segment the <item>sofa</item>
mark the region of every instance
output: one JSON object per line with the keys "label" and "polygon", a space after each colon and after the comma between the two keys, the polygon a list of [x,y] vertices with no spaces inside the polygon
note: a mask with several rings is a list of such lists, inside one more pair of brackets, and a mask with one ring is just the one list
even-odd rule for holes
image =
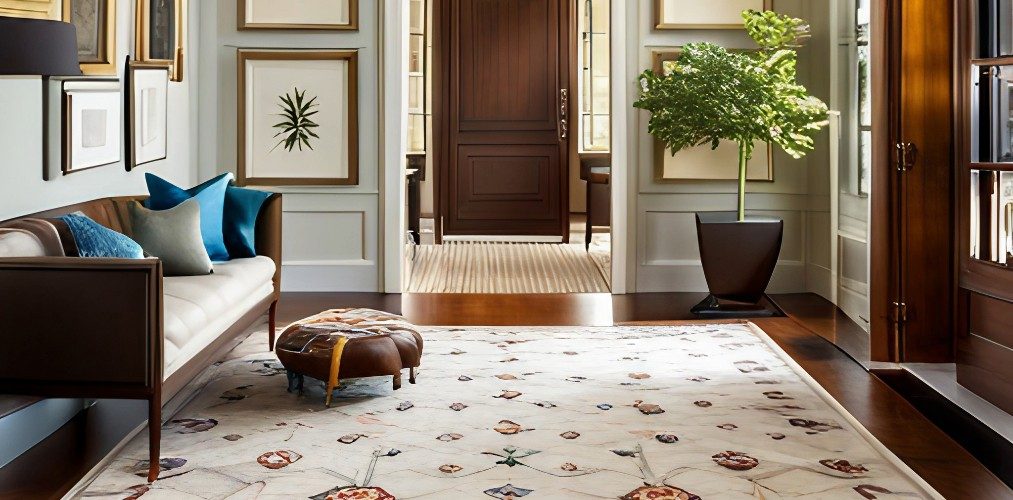
{"label": "sofa", "polygon": [[164,277],[159,259],[123,259],[64,257],[62,236],[37,221],[79,211],[105,226],[131,236],[127,203],[144,197],[103,198],[0,222],[0,322],[3,326],[4,348],[0,350],[0,393],[48,397],[146,399],[149,403],[150,465],[148,479],[152,482],[158,475],[158,442],[164,404],[187,395],[183,388],[241,341],[240,335],[267,314],[269,323],[268,347],[273,349],[276,305],[280,295],[282,198],[275,194],[264,203],[256,222],[256,257],[216,263],[212,274],[203,276]]}

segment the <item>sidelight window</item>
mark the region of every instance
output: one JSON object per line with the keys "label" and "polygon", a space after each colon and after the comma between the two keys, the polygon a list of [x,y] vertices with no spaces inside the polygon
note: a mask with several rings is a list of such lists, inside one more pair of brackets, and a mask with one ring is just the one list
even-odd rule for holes
{"label": "sidelight window", "polygon": [[609,13],[609,0],[581,0],[579,4],[580,36],[581,47],[578,51],[580,110],[580,150],[586,152],[607,152],[610,146],[610,78]]}
{"label": "sidelight window", "polygon": [[970,187],[968,212],[970,252],[971,258],[1001,266],[1013,266],[1013,0],[978,0],[977,5],[977,34],[971,68],[971,138],[970,165]]}

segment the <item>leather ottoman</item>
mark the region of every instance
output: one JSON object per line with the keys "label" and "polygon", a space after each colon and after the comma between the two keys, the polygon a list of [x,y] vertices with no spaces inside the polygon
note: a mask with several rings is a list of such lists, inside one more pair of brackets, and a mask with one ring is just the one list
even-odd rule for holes
{"label": "leather ottoman", "polygon": [[278,339],[275,350],[280,361],[288,371],[289,391],[302,391],[304,375],[327,382],[326,403],[329,407],[332,392],[341,379],[391,375],[395,391],[401,387],[401,370],[409,368],[409,382],[415,384],[415,369],[420,364],[423,341],[416,328],[401,316],[371,309],[354,308],[329,310],[298,321],[288,326]]}

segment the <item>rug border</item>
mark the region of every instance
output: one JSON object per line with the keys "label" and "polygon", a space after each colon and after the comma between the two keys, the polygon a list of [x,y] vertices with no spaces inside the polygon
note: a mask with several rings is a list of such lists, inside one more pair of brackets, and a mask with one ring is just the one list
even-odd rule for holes
{"label": "rug border", "polygon": [[870,431],[808,373],[761,328],[750,320],[744,323],[755,335],[761,339],[818,395],[834,410],[838,412],[860,434],[863,439],[902,473],[908,476],[927,495],[934,499],[945,500],[944,497],[873,435]]}

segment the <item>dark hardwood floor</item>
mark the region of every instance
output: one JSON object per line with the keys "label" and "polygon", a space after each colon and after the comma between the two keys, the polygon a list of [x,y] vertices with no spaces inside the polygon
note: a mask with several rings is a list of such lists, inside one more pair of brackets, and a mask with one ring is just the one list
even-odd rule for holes
{"label": "dark hardwood floor", "polygon": [[[999,479],[886,384],[830,342],[844,326],[835,307],[826,308],[826,301],[810,294],[771,297],[788,316],[753,320],[887,447],[947,498],[1011,499],[1013,494]],[[279,326],[328,308],[359,306],[375,308],[403,314],[420,325],[565,325],[588,326],[638,322],[676,323],[692,319],[687,310],[704,296],[697,294],[635,294],[612,297],[606,294],[551,295],[393,295],[359,293],[285,293],[278,308]],[[59,498],[129,430],[144,420],[143,413],[136,415],[112,401],[89,409],[37,447],[0,470],[0,499]]]}

